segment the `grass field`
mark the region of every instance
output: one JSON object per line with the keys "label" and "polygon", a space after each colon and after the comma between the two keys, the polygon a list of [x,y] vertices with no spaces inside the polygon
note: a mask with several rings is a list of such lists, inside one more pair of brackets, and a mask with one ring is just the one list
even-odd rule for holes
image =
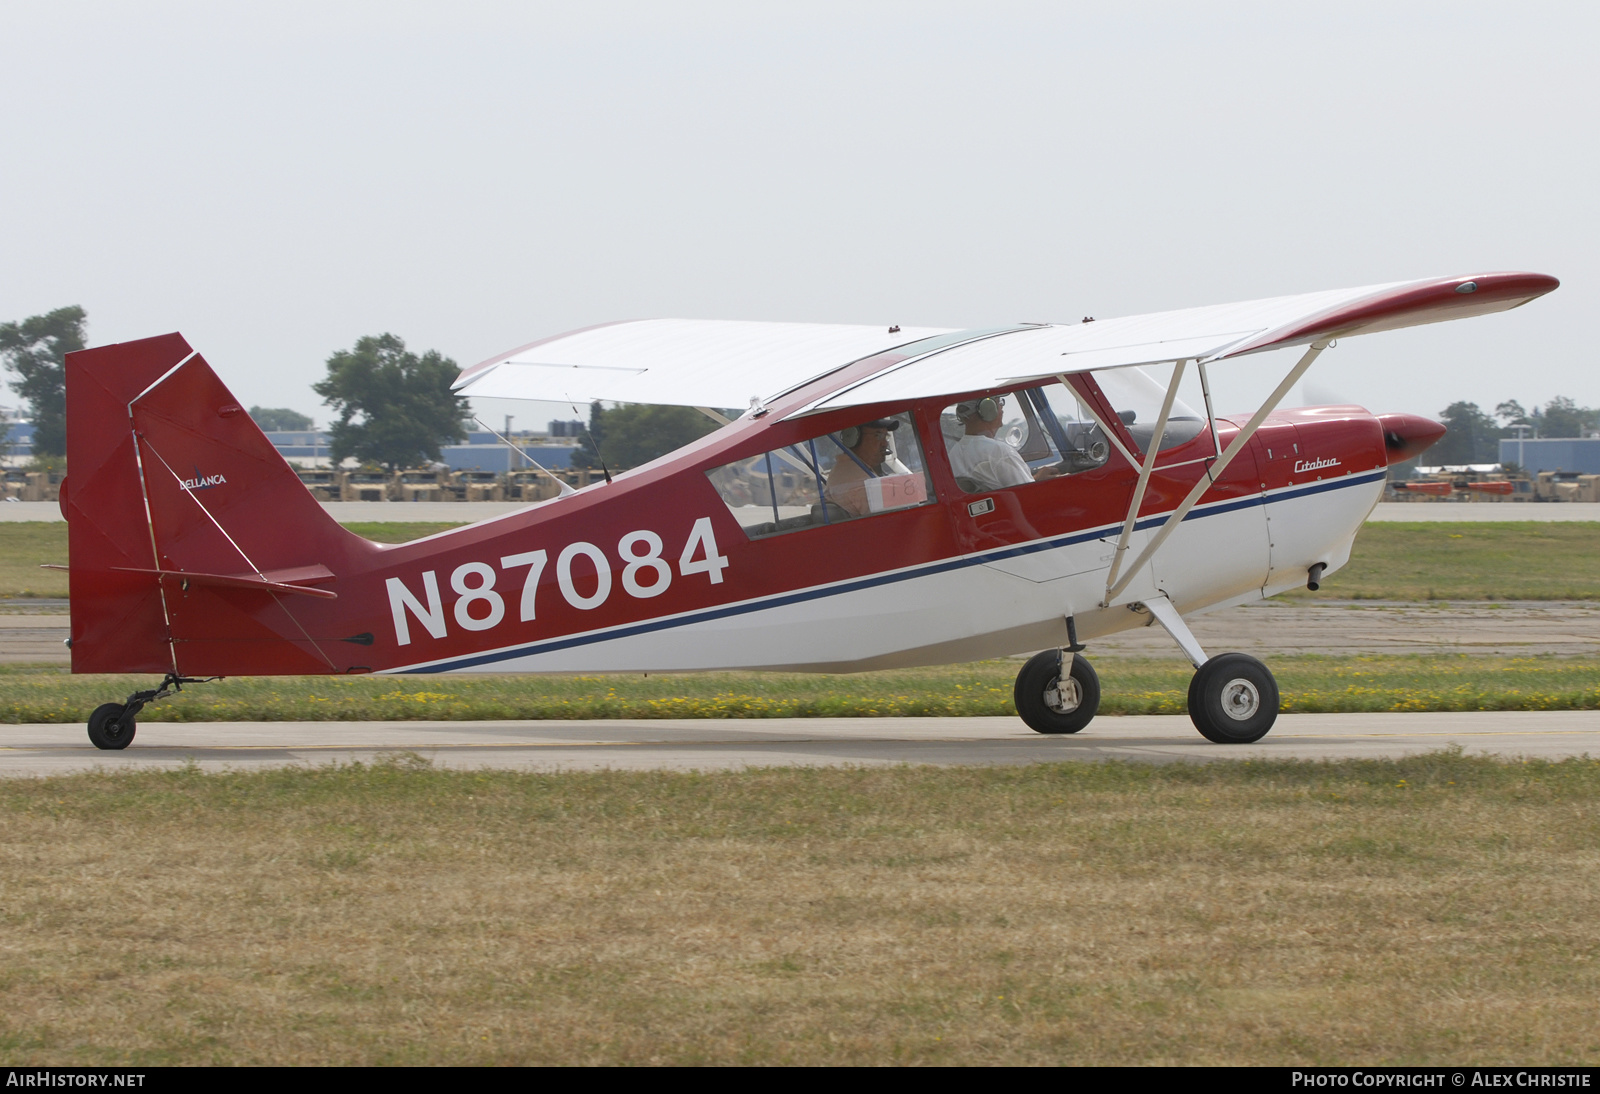
{"label": "grass field", "polygon": [[[459,719],[969,715],[1012,715],[1011,690],[1016,664],[1001,662],[850,675],[719,673],[648,677],[500,677],[492,676],[236,679],[219,682],[145,711],[142,720]],[[1379,523],[1362,530],[1351,565],[1327,581],[1317,596],[1359,599],[1593,599],[1600,595],[1600,524],[1472,523]],[[1600,709],[1600,665],[1591,659],[1417,656],[1368,657],[1280,657],[1273,661],[1288,711]],[[70,677],[56,669],[0,667],[0,722],[82,722],[95,706],[130,689],[122,678]],[[1097,662],[1105,685],[1104,714],[1182,713],[1191,669],[1180,660],[1115,659]],[[0,524],[0,590],[26,596],[64,596],[65,574],[36,567],[65,557],[64,524]],[[372,523],[347,525],[359,534],[393,543],[448,529],[450,523]]]}
{"label": "grass field", "polygon": [[[1327,579],[1320,593],[1298,592],[1286,594],[1294,598],[1314,596],[1355,599],[1429,600],[1600,600],[1600,525],[1588,523],[1488,522],[1480,523],[1418,523],[1369,523],[1358,536],[1350,565]],[[65,597],[66,573],[38,569],[41,563],[65,563],[67,556],[65,523],[9,523],[0,525],[0,596]],[[399,542],[448,529],[452,524],[372,522],[346,525],[357,533],[382,542]]]}
{"label": "grass field", "polygon": [[[1013,715],[1012,688],[1019,662],[1002,661],[835,676],[781,673],[703,673],[661,676],[496,676],[492,675],[234,678],[201,685],[144,710],[139,721],[438,720],[630,718],[937,716]],[[1590,658],[1400,655],[1345,657],[1304,655],[1273,658],[1285,712],[1430,711],[1600,709],[1600,662]],[[0,666],[0,723],[83,722],[99,703],[122,699],[134,684],[128,677],[72,676],[53,666]],[[1096,662],[1103,686],[1102,714],[1182,714],[1193,669],[1184,660],[1106,659]]]}
{"label": "grass field", "polygon": [[1586,523],[1487,522],[1454,524],[1449,522],[1385,523],[1367,524],[1358,535],[1349,565],[1326,580],[1318,594],[1299,589],[1287,596],[1294,599],[1322,596],[1355,599],[1417,600],[1600,600],[1600,524]]}
{"label": "grass field", "polygon": [[[706,774],[446,772],[413,757],[382,765],[215,774],[187,770],[0,780],[0,1060],[9,1065],[394,1064],[1595,1064],[1600,1052],[1593,1002],[1600,990],[1600,760],[1506,763],[1448,753],[1391,762],[1046,765],[997,768],[790,769]],[[209,684],[146,710],[140,720],[429,719],[941,714],[1011,714],[1012,661],[876,674],[238,679]],[[1354,562],[1319,595],[1365,599],[1597,599],[1600,525],[1378,525],[1362,532]],[[1593,659],[1423,656],[1274,658],[1287,711],[1600,708],[1600,664]],[[70,677],[51,667],[0,667],[0,722],[75,721],[132,686],[126,677]],[[1191,670],[1181,660],[1100,659],[1106,713],[1181,713]],[[64,575],[33,567],[65,559],[64,525],[0,525],[0,594],[64,596]],[[407,540],[447,525],[366,525],[361,533]]]}
{"label": "grass field", "polygon": [[0,781],[0,1056],[8,1065],[745,1063],[1588,1064],[1600,1058],[1594,1001],[1600,994],[1600,760],[1507,764],[1448,753],[1393,762],[771,770],[721,774],[444,772],[416,763],[210,776],[194,771]]}
{"label": "grass field", "polygon": [[[64,522],[0,522],[0,597],[57,598],[68,596],[67,575],[65,571],[40,569],[43,564],[65,565],[68,561],[67,526]],[[381,542],[403,542],[455,527],[454,523],[410,522],[366,522],[346,524],[347,528],[367,538]]]}

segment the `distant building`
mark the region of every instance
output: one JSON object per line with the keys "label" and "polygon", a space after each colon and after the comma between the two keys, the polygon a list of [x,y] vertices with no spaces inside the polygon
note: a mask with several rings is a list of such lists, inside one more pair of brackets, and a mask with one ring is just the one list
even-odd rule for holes
{"label": "distant building", "polygon": [[1481,463],[1483,464],[1468,464],[1425,466],[1419,465],[1414,468],[1418,476],[1423,476],[1483,474],[1492,474],[1502,472],[1504,467],[1500,464]]}
{"label": "distant building", "polygon": [[[471,470],[492,471],[499,474],[532,466],[525,459],[513,452],[491,432],[468,432],[468,444],[441,446],[441,459],[452,471]],[[268,431],[265,435],[284,458],[296,461],[327,461],[332,438],[326,432],[313,431]],[[577,450],[571,445],[548,445],[533,443],[518,446],[547,469],[569,468],[572,453]]]}
{"label": "distant building", "polygon": [[323,460],[328,458],[331,441],[329,434],[314,430],[302,430],[300,431],[265,431],[265,435],[268,439],[285,459],[304,460]]}
{"label": "distant building", "polygon": [[[497,442],[493,444],[471,444],[443,446],[441,452],[443,460],[452,471],[473,470],[491,471],[499,474],[531,467],[526,459],[503,444]],[[517,446],[549,471],[570,468],[571,455],[578,449],[568,445],[529,445]]]}
{"label": "distant building", "polygon": [[12,421],[6,423],[6,431],[3,443],[6,447],[7,452],[12,455],[30,455],[32,450],[33,436],[33,423],[26,421]]}
{"label": "distant building", "polygon": [[548,435],[553,438],[580,437],[586,430],[586,424],[579,420],[556,421],[552,419],[549,423]]}
{"label": "distant building", "polygon": [[1600,438],[1527,438],[1523,439],[1503,439],[1499,441],[1499,457],[1502,463],[1515,463],[1531,474],[1543,471],[1565,471],[1589,474],[1600,474]]}

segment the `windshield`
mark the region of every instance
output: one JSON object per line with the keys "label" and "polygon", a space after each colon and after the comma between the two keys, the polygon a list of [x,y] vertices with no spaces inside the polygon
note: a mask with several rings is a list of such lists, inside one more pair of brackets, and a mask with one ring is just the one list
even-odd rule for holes
{"label": "windshield", "polygon": [[[1127,427],[1141,453],[1148,452],[1167,387],[1136,366],[1116,369],[1095,371],[1091,374],[1112,407]],[[1164,451],[1191,440],[1205,429],[1205,419],[1180,399],[1175,399],[1170,410],[1167,425],[1157,450]]]}

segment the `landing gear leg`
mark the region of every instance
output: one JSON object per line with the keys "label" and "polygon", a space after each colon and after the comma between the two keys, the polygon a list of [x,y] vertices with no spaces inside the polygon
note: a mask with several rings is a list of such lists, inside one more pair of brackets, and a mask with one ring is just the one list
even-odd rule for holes
{"label": "landing gear leg", "polygon": [[1091,721],[1097,711],[1100,699],[1100,687],[1097,675],[1088,661],[1077,653],[1058,649],[1044,651],[1029,659],[1018,674],[1014,689],[1014,702],[1019,715],[1030,728],[1042,734],[1071,734],[1079,732]]}
{"label": "landing gear leg", "polygon": [[1160,596],[1142,604],[1182,648],[1196,668],[1188,693],[1188,709],[1192,722],[1203,736],[1214,743],[1251,743],[1262,738],[1272,727],[1279,711],[1280,695],[1273,675],[1261,661],[1241,653],[1228,653],[1208,658],[1170,600]]}
{"label": "landing gear leg", "polygon": [[182,690],[182,685],[205,682],[219,678],[190,678],[168,673],[158,688],[138,691],[131,694],[124,703],[106,703],[96,708],[89,718],[87,726],[89,738],[97,749],[106,750],[126,749],[135,737],[137,715],[148,704]]}

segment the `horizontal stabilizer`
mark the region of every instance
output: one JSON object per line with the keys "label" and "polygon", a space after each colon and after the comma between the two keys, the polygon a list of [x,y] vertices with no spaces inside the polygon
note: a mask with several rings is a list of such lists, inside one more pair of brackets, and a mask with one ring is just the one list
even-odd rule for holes
{"label": "horizontal stabilizer", "polygon": [[337,599],[337,594],[330,590],[318,589],[302,583],[331,581],[335,575],[325,566],[316,565],[269,572],[262,574],[220,574],[127,567],[111,567],[116,570],[179,580],[185,586],[205,586],[309,596],[324,599]]}

